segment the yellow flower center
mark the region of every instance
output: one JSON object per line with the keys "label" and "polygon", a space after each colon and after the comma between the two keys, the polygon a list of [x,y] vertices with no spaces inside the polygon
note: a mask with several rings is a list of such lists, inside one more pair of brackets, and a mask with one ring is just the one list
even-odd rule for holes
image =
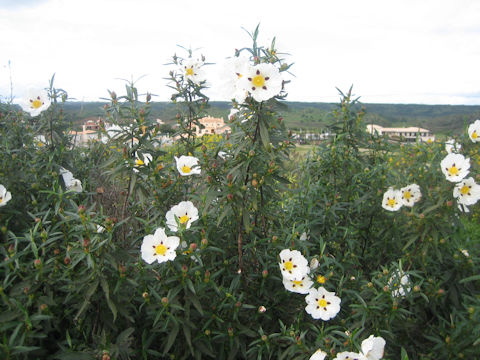
{"label": "yellow flower center", "polygon": [[323,308],[326,307],[327,303],[327,301],[326,300],[322,298],[323,299],[318,300],[318,305]]}
{"label": "yellow flower center", "polygon": [[450,176],[453,176],[458,175],[459,170],[458,169],[454,164],[452,167],[448,169],[448,172]]}
{"label": "yellow flower center", "polygon": [[295,280],[294,279],[293,284],[297,285],[301,285],[302,283],[302,281],[300,280]]}
{"label": "yellow flower center", "polygon": [[404,192],[404,198],[408,200],[410,199],[412,195],[411,194],[409,190],[408,190]]}
{"label": "yellow flower center", "polygon": [[139,166],[140,166],[144,165],[144,163],[141,159],[137,159],[136,161],[136,165]]}
{"label": "yellow flower center", "polygon": [[43,104],[43,102],[39,99],[38,98],[34,100],[29,101],[31,102],[31,104],[32,108],[36,109],[40,108]]}
{"label": "yellow flower center", "polygon": [[470,187],[466,185],[463,185],[463,186],[460,191],[462,195],[465,195],[469,193],[470,189]]}
{"label": "yellow flower center", "polygon": [[477,139],[478,135],[476,131],[476,129],[472,134],[472,138],[475,139]]}
{"label": "yellow flower center", "polygon": [[155,247],[155,252],[157,255],[161,255],[164,256],[167,250],[167,247],[165,245],[161,244]]}
{"label": "yellow flower center", "polygon": [[182,171],[183,173],[187,173],[187,174],[191,172],[191,168],[188,166],[184,165],[183,167],[182,165]]}
{"label": "yellow flower center", "polygon": [[395,206],[396,202],[394,198],[390,198],[392,199],[388,199],[387,204],[388,206],[393,207]]}
{"label": "yellow flower center", "polygon": [[39,146],[37,147],[41,147],[44,146],[44,143],[40,141],[39,141],[37,145]]}
{"label": "yellow flower center", "polygon": [[324,276],[320,275],[317,277],[317,282],[321,284],[324,284],[326,282],[326,278]]}
{"label": "yellow flower center", "polygon": [[188,76],[192,76],[194,75],[194,71],[193,68],[187,68],[186,71],[186,75]]}
{"label": "yellow flower center", "polygon": [[262,88],[264,86],[265,82],[265,78],[261,75],[255,75],[257,76],[253,77],[252,82],[255,87],[259,87]]}
{"label": "yellow flower center", "polygon": [[283,265],[285,265],[285,269],[288,271],[291,271],[293,268],[293,262],[289,261],[288,261]]}
{"label": "yellow flower center", "polygon": [[188,215],[184,215],[180,217],[179,220],[181,224],[184,224],[188,222],[190,218],[189,217]]}
{"label": "yellow flower center", "polygon": [[2,203],[3,199],[3,197],[0,197],[0,203]]}

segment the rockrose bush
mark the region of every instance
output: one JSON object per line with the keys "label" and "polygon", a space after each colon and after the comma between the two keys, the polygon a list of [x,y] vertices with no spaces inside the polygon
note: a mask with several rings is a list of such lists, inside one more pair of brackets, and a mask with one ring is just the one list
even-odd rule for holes
{"label": "rockrose bush", "polygon": [[471,124],[463,137],[445,147],[442,143],[399,145],[364,132],[364,110],[350,92],[341,95],[330,137],[301,161],[292,161],[294,146],[280,116],[291,76],[289,59],[272,43],[265,47],[259,43],[258,27],[250,34],[252,45],[235,51],[221,69],[222,83],[217,85],[233,100],[227,124],[230,130],[222,135],[196,137],[199,120],[208,113],[208,98],[203,94],[208,82],[203,68],[210,65],[205,56],[186,49],[185,56],[175,55],[165,71],[178,109],[176,133],[170,138],[150,115],[151,93],[140,93],[135,82],[126,82],[124,91],[108,91],[102,135],[86,148],[79,148],[68,134],[71,122],[61,109],[69,94],[55,87],[53,79],[45,89],[33,89],[20,105],[0,104],[0,214],[2,263],[0,269],[0,358],[5,359],[314,359],[437,359],[476,358],[479,334],[478,217],[478,122]]}

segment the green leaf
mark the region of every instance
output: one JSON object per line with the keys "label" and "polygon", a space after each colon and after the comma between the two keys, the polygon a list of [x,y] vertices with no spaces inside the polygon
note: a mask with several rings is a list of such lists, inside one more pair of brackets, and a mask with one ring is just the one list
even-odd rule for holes
{"label": "green leaf", "polygon": [[260,135],[263,146],[267,149],[270,143],[270,140],[268,130],[265,123],[260,118],[259,123]]}
{"label": "green leaf", "polygon": [[87,307],[89,303],[89,301],[91,297],[96,290],[99,284],[98,278],[86,293],[85,299],[82,305],[76,315],[74,319],[77,322],[79,317]]}
{"label": "green leaf", "polygon": [[163,355],[166,355],[175,341],[179,330],[179,325],[180,324],[176,323],[175,324],[171,330],[167,340],[167,342],[164,349]]}
{"label": "green leaf", "polygon": [[115,305],[111,299],[110,300],[109,287],[108,283],[104,277],[103,277],[100,279],[102,288],[104,292],[106,301],[108,306],[112,312],[114,318],[113,319],[114,323],[115,322],[117,315],[117,310]]}
{"label": "green leaf", "polygon": [[463,279],[458,282],[463,283],[479,280],[480,280],[480,275],[474,275]]}

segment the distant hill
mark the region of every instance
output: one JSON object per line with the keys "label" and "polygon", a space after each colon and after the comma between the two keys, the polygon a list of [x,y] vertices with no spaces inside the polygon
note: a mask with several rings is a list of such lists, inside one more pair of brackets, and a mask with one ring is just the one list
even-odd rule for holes
{"label": "distant hill", "polygon": [[[366,108],[365,122],[392,127],[417,126],[431,130],[436,134],[458,134],[462,132],[465,124],[469,124],[480,117],[480,106],[460,105],[426,105],[404,104],[368,104],[360,104]],[[338,104],[332,103],[292,102],[286,101],[286,106],[282,111],[282,115],[288,128],[295,130],[301,129],[306,130],[320,131],[333,122],[332,111]],[[74,123],[79,124],[81,120],[90,117],[103,116],[104,112],[103,107],[105,103],[97,102],[66,102],[64,109]],[[151,114],[154,118],[159,118],[168,123],[174,123],[177,110],[176,104],[168,102],[153,102]],[[230,102],[222,102],[212,101],[206,113],[215,117],[227,117],[231,107]]]}

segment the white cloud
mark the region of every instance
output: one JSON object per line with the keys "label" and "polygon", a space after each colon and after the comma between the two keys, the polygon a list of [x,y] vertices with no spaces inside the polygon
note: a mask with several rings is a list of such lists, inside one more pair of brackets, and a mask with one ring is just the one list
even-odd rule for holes
{"label": "white cloud", "polygon": [[140,90],[158,94],[158,100],[167,101],[170,93],[165,80],[169,69],[163,66],[175,52],[182,53],[176,45],[201,49],[209,61],[220,63],[237,48],[249,46],[251,41],[242,27],[252,31],[260,22],[260,44],[265,45],[276,35],[278,50],[290,53],[289,61],[295,62],[292,71],[296,76],[288,86],[289,100],[308,101],[338,101],[336,87],[346,91],[351,85],[364,102],[455,103],[479,104],[480,73],[477,69],[480,62],[480,49],[474,46],[480,33],[480,2],[464,0],[453,2],[447,0],[427,1],[361,1],[322,2],[307,0],[297,4],[285,1],[263,1],[245,0],[239,4],[218,0],[202,2],[187,0],[177,2],[140,0],[72,1],[50,0],[36,3],[25,1],[23,6],[10,7],[0,2],[0,95],[9,94],[9,73],[6,65],[10,59],[15,92],[19,92],[30,83],[46,82],[56,72],[56,85],[65,89],[76,99],[94,99],[107,95],[107,89],[115,89],[119,94],[124,86],[118,78],[136,78],[147,75],[138,82]]}

